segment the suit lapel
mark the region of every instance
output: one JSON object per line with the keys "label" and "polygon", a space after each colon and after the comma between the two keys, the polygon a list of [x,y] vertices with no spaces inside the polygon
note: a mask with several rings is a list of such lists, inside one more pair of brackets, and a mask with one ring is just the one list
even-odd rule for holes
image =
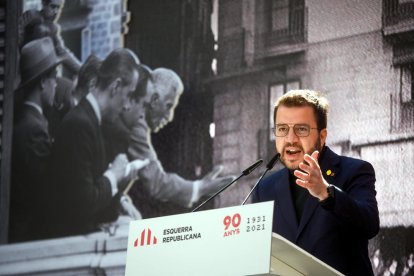
{"label": "suit lapel", "polygon": [[321,173],[322,171],[323,176],[328,183],[331,184],[335,185],[334,181],[335,181],[336,176],[340,173],[340,168],[339,166],[340,160],[339,156],[329,149],[329,147],[325,147],[325,152],[323,158],[320,163]]}
{"label": "suit lapel", "polygon": [[[330,184],[334,184],[334,180],[335,176],[339,173],[339,169],[338,165],[339,163],[339,157],[327,147],[325,146],[324,152],[319,164],[321,169],[322,174],[325,180]],[[305,204],[304,211],[302,215],[298,230],[296,239],[298,239],[301,233],[307,224],[314,213],[319,204],[318,199],[313,197],[310,193]]]}
{"label": "suit lapel", "polygon": [[48,122],[44,115],[32,106],[30,105],[24,105],[25,110],[26,109],[25,113],[26,111],[28,114],[27,119],[28,117],[30,121],[36,122],[41,125],[42,129],[47,131],[48,127]]}
{"label": "suit lapel", "polygon": [[[279,208],[279,212],[282,216],[286,222],[288,227],[291,229],[290,233],[296,233],[297,229],[298,229],[298,225],[295,212],[295,208],[293,203],[290,189],[289,184],[290,186],[289,177],[289,171],[285,168],[282,173],[280,178],[277,182],[282,185],[276,185],[276,198],[280,198],[275,202],[276,208]],[[295,235],[292,236],[293,240]]]}
{"label": "suit lapel", "polygon": [[85,98],[83,98],[79,104],[80,108],[81,108],[85,111],[86,115],[91,122],[93,122],[93,125],[97,128],[99,127],[99,123],[98,118],[92,106],[89,101]]}
{"label": "suit lapel", "polygon": [[96,114],[92,106],[86,98],[84,98],[81,102],[83,108],[84,108],[86,115],[90,121],[91,121],[93,126],[93,130],[95,133],[95,140],[96,138],[95,144],[97,148],[96,151],[97,156],[95,156],[96,160],[99,160],[99,164],[95,164],[98,166],[98,170],[105,170],[106,166],[106,159],[104,142],[100,124]]}

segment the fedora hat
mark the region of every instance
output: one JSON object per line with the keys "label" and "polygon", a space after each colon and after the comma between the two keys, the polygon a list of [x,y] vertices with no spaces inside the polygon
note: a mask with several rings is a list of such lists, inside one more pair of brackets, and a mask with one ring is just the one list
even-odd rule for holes
{"label": "fedora hat", "polygon": [[22,88],[36,80],[40,77],[46,72],[60,64],[64,59],[57,56],[55,50],[54,45],[50,37],[45,37],[38,39],[34,40],[24,45],[21,51],[20,62],[20,67],[21,83],[17,90],[22,89]]}

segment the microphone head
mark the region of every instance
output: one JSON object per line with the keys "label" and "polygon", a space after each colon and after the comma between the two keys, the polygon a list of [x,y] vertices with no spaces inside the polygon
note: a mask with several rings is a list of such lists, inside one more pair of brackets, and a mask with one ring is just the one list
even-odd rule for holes
{"label": "microphone head", "polygon": [[252,165],[246,169],[242,172],[242,176],[243,174],[244,176],[249,174],[259,166],[262,165],[260,164],[264,162],[262,161],[264,160],[260,159],[257,161]]}
{"label": "microphone head", "polygon": [[278,153],[267,163],[266,168],[269,170],[271,170],[279,159],[280,157],[280,153]]}

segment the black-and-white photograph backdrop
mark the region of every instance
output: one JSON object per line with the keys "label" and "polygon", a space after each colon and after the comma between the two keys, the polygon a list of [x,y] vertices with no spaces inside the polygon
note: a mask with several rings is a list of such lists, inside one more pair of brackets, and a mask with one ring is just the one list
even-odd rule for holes
{"label": "black-and-white photograph backdrop", "polygon": [[[308,89],[320,91],[329,101],[327,145],[338,154],[366,160],[374,166],[380,223],[380,233],[369,241],[369,254],[375,275],[414,275],[414,82],[414,0],[102,0],[2,0],[0,10],[0,131],[1,135],[0,230],[0,275],[124,274],[129,221],[189,212],[259,159],[269,162],[276,152],[273,132],[273,107],[277,99],[289,90]],[[259,169],[235,183],[204,206],[203,210],[240,205],[264,170]],[[278,163],[272,171],[282,169]]]}

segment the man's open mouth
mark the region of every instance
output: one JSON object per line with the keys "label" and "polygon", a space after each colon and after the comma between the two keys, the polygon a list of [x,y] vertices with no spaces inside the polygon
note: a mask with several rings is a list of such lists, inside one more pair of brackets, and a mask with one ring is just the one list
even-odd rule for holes
{"label": "man's open mouth", "polygon": [[302,151],[299,149],[287,149],[286,152],[288,155],[292,155],[300,153]]}

